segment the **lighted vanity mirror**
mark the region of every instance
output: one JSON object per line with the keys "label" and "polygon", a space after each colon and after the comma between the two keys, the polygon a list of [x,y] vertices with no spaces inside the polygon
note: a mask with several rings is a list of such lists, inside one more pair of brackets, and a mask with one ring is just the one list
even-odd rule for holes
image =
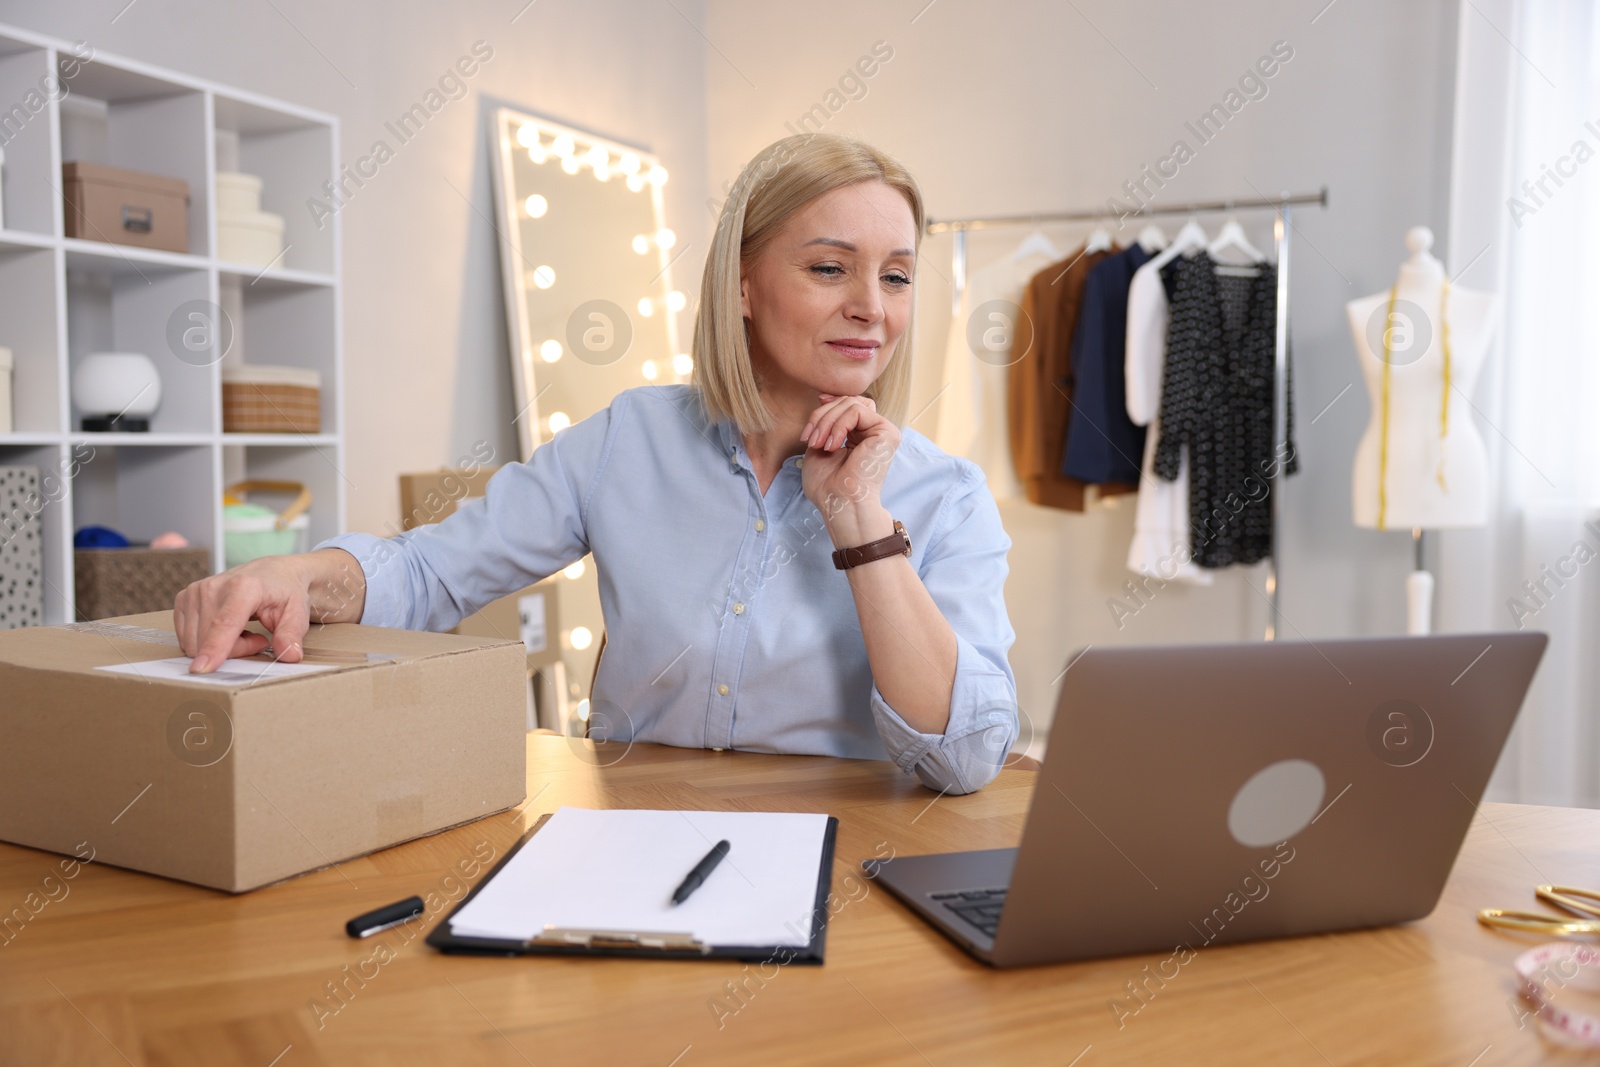
{"label": "lighted vanity mirror", "polygon": [[678,316],[686,308],[685,294],[672,288],[670,266],[682,250],[663,219],[662,188],[668,173],[653,154],[511,108],[499,108],[493,116],[496,159],[494,174],[515,397],[514,425],[524,461],[559,429],[604,408],[619,391],[638,385],[688,382],[692,366],[685,342],[680,346]]}

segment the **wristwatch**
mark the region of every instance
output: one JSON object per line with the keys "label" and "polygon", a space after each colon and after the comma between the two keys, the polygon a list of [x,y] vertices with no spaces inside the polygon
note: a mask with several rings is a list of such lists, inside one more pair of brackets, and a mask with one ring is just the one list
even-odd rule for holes
{"label": "wristwatch", "polygon": [[910,538],[901,522],[894,520],[894,533],[863,545],[835,550],[833,560],[836,569],[845,570],[881,559],[897,555],[911,556],[912,546]]}

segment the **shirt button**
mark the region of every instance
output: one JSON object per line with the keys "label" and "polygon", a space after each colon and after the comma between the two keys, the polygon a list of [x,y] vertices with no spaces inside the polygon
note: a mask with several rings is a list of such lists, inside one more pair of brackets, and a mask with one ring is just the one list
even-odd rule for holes
{"label": "shirt button", "polygon": [[759,533],[765,530],[766,525],[764,520],[758,519],[754,523],[754,530]]}
{"label": "shirt button", "polygon": [[736,602],[733,606],[733,611],[735,615],[741,615],[744,613],[745,607],[744,603],[740,602]]}
{"label": "shirt button", "polygon": [[724,684],[719,684],[717,687],[717,691],[720,695],[724,696],[728,695],[730,691],[728,685]]}

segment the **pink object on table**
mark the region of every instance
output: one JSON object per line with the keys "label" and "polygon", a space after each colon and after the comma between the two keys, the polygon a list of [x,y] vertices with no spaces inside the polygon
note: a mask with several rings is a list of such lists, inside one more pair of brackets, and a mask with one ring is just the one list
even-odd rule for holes
{"label": "pink object on table", "polygon": [[152,540],[150,547],[154,549],[179,549],[189,547],[189,541],[181,534],[173,531],[169,531],[159,535]]}

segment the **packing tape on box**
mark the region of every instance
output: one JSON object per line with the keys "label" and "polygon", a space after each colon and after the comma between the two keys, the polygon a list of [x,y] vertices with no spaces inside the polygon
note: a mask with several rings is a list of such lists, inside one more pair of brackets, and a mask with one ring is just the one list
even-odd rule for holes
{"label": "packing tape on box", "polygon": [[[59,624],[56,628],[178,648],[179,642],[174,632],[147,627],[103,621],[90,621],[67,624]],[[302,647],[302,662],[357,665],[395,659],[395,655],[380,653],[343,652]],[[245,659],[270,662],[275,659],[270,646],[263,652]]]}
{"label": "packing tape on box", "polygon": [[1567,942],[1554,942],[1524,952],[1514,963],[1523,995],[1536,1006],[1535,1016],[1550,1035],[1566,1042],[1592,1048],[1600,1047],[1600,1016],[1557,1007],[1551,997],[1551,987],[1560,988],[1572,986],[1592,992],[1600,989],[1600,952],[1590,946]]}
{"label": "packing tape on box", "polygon": [[54,628],[72,631],[90,633],[153,644],[167,645],[173,647],[180,647],[175,633],[151,628],[101,621],[89,621],[66,624],[60,624]]}

